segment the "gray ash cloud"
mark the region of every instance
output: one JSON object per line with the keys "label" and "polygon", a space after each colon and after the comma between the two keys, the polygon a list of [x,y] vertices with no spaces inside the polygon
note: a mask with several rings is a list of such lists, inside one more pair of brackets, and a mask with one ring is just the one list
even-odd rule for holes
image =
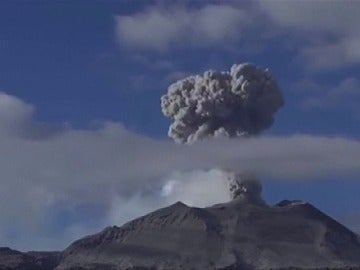
{"label": "gray ash cloud", "polygon": [[222,72],[214,71],[207,71],[200,75],[191,76],[180,80],[170,85],[167,93],[161,99],[161,106],[163,114],[168,117],[173,121],[169,128],[168,135],[178,143],[191,143],[203,139],[222,136],[229,137],[233,137],[257,135],[272,125],[274,121],[274,115],[284,103],[283,97],[278,87],[276,82],[269,71],[248,63],[233,65],[229,71]]}
{"label": "gray ash cloud", "polygon": [[[274,121],[274,114],[284,105],[284,100],[275,80],[268,69],[263,69],[252,64],[234,64],[229,71],[206,71],[201,75],[189,76],[170,85],[167,92],[161,99],[161,106],[163,114],[172,120],[168,134],[175,142],[189,144],[204,139],[216,137],[238,137],[258,135],[267,128],[271,127]],[[230,199],[240,199],[246,202],[258,204],[264,204],[261,195],[262,188],[260,182],[257,178],[246,173],[236,174],[228,171],[228,180]]]}
{"label": "gray ash cloud", "polygon": [[230,196],[232,200],[239,200],[250,203],[260,205],[264,205],[265,203],[262,198],[262,186],[260,181],[255,175],[247,173],[235,173],[230,171],[227,173],[227,177],[229,188]]}

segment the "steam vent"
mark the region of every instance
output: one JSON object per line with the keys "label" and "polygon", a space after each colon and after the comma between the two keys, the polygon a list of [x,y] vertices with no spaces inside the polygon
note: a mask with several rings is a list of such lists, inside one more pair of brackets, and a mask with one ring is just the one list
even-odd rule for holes
{"label": "steam vent", "polygon": [[258,205],[264,205],[265,203],[261,196],[262,191],[262,187],[261,183],[258,178],[253,175],[249,174],[244,174],[228,172],[228,181],[230,196],[231,199],[245,202]]}

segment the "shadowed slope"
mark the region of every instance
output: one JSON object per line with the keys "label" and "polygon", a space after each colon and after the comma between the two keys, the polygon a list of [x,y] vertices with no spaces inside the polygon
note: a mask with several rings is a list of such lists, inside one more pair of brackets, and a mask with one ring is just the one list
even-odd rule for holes
{"label": "shadowed slope", "polygon": [[238,200],[201,209],[189,207],[180,202],[129,222],[121,227],[109,227],[95,235],[86,237],[75,242],[63,252],[61,262],[56,270],[75,269],[81,265],[82,269],[105,269],[96,267],[101,265],[110,269],[130,269],[136,266],[149,269],[261,269],[295,267],[309,268],[332,267],[340,267],[360,264],[360,246],[357,236],[346,228],[307,203],[284,201],[273,207],[249,204]]}

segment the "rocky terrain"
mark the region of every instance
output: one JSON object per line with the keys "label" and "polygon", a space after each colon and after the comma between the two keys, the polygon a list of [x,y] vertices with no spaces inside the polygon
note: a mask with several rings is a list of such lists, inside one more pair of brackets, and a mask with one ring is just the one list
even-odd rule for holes
{"label": "rocky terrain", "polygon": [[14,269],[19,270],[47,270],[54,269],[58,265],[60,257],[60,252],[30,252],[24,253],[7,248],[0,248],[0,270],[10,270]]}
{"label": "rocky terrain", "polygon": [[358,236],[308,203],[297,201],[285,201],[273,206],[249,203],[236,199],[230,202],[205,208],[190,207],[180,202],[171,205],[134,220],[120,227],[109,227],[94,235],[88,236],[76,241],[60,253],[22,253],[5,248],[0,249],[0,269],[55,270],[82,270],[165,269],[231,269],[235,270],[242,269],[360,269],[360,244]]}

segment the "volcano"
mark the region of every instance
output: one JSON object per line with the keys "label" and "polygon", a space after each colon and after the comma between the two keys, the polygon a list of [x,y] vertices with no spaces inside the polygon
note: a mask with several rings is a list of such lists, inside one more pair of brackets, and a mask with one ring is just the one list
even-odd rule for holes
{"label": "volcano", "polygon": [[356,270],[360,265],[360,238],[354,233],[310,204],[300,201],[283,201],[275,205],[253,204],[240,199],[235,199],[229,202],[205,208],[191,207],[179,202],[153,212],[129,222],[120,227],[114,226],[106,228],[97,234],[88,236],[76,241],[63,251],[58,253],[23,253],[0,248],[0,269],[65,270],[126,270],[134,269],[152,270],[167,269],[171,270],[202,269],[226,269],[230,270],[251,269],[348,269],[352,267]]}

